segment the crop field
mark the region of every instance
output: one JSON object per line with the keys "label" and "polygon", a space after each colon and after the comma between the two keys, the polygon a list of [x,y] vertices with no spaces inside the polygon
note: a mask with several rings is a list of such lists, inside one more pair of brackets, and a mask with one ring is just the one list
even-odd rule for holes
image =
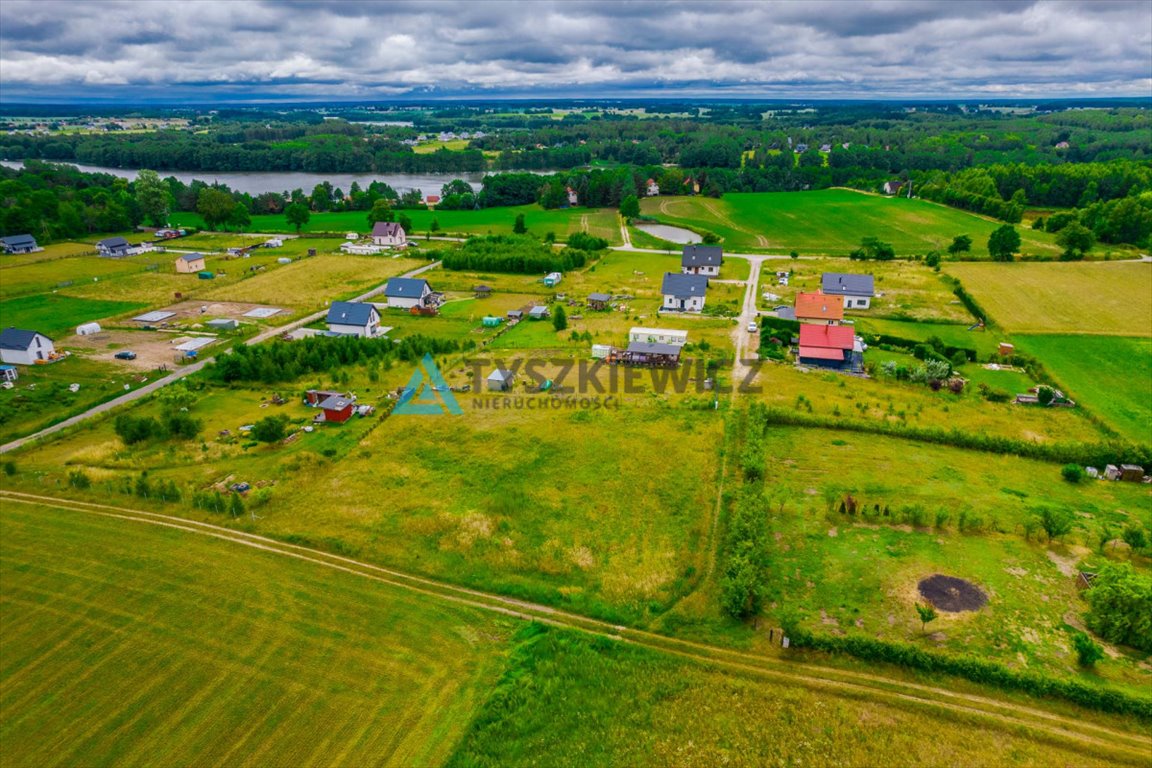
{"label": "crop field", "polygon": [[[547,210],[537,205],[489,208],[480,210],[451,211],[447,210],[403,210],[413,223],[413,232],[408,233],[410,238],[428,233],[432,220],[438,221],[440,236],[500,234],[511,234],[517,216],[523,214],[529,232],[541,238],[551,230],[560,241],[573,232],[586,231],[616,244],[622,243],[616,210],[577,208]],[[364,210],[328,213],[314,213],[301,231],[305,233],[322,232],[356,232],[364,234],[371,230]],[[252,216],[249,231],[295,233],[295,227],[287,222],[283,214]],[[173,225],[204,228],[204,223],[197,213],[173,213]]]}
{"label": "crop field", "polygon": [[46,293],[2,300],[3,325],[34,329],[54,339],[73,333],[76,326],[88,322],[126,314],[147,307],[145,303],[106,300],[97,298],[80,298],[54,293]]}
{"label": "crop field", "polygon": [[0,665],[0,733],[6,765],[432,765],[445,761],[500,672],[501,654],[514,624],[309,563],[171,529],[8,502],[0,507],[0,571],[5,650]]}
{"label": "crop field", "polygon": [[[882,378],[865,379],[818,371],[803,372],[790,365],[770,363],[763,367],[756,383],[764,390],[758,397],[772,406],[850,422],[884,422],[898,427],[921,428],[954,428],[963,432],[992,434],[1029,441],[1052,442],[1098,441],[1106,438],[1105,433],[1077,409],[1053,409],[1031,408],[1008,403],[986,402],[972,386],[958,396],[945,389],[935,392],[925,385]],[[972,363],[959,369],[960,375],[986,381],[992,386],[1014,392],[1026,379],[1008,371],[989,372]],[[920,362],[906,355],[870,350],[865,357],[875,362],[893,359],[910,366]]]}
{"label": "crop field", "polygon": [[949,263],[945,271],[958,279],[997,324],[1014,333],[1051,333],[1152,337],[1152,263],[1123,262],[1119,263],[1070,262],[1066,263],[1023,263],[1003,264]]}
{"label": "crop field", "polygon": [[[918,262],[899,261],[883,262],[853,262],[840,259],[801,259],[785,261],[768,261],[763,265],[759,287],[761,295],[757,297],[761,307],[768,308],[783,304],[792,305],[798,292],[818,292],[821,287],[821,275],[827,271],[853,274],[873,274],[876,295],[867,310],[847,310],[847,316],[859,319],[885,318],[972,324],[975,320],[937,273]],[[791,272],[788,286],[778,285],[776,271]],[[764,300],[765,292],[775,293],[780,299]]]}
{"label": "crop field", "polygon": [[999,767],[1047,765],[1109,766],[1104,758],[1029,739],[986,722],[972,723],[961,717],[940,718],[879,702],[844,699],[798,686],[732,674],[710,667],[678,661],[644,649],[548,629],[517,646],[508,669],[447,764],[451,768],[545,765],[566,768],[600,765],[709,767],[713,766],[816,765],[953,765]]}
{"label": "crop field", "polygon": [[1021,350],[1040,359],[1047,370],[1066,391],[1067,395],[1102,418],[1111,426],[1130,440],[1145,443],[1152,442],[1152,338],[1051,335],[1018,335],[1013,339]]}
{"label": "crop field", "polygon": [[[725,248],[739,252],[743,249],[787,253],[794,249],[802,255],[826,255],[845,256],[859,245],[862,237],[874,236],[893,245],[898,256],[921,254],[933,249],[943,251],[956,235],[967,234],[973,238],[973,255],[987,257],[987,238],[1001,223],[937,204],[914,199],[888,198],[837,189],[806,192],[763,193],[729,193],[719,200],[701,197],[666,197],[643,199],[642,212],[672,225],[683,224],[720,234]],[[1059,251],[1053,235],[1021,229],[1022,253],[1055,256]]]}
{"label": "crop field", "polygon": [[[898,439],[821,430],[784,428],[768,430],[768,494],[774,540],[769,602],[778,603],[778,616],[792,612],[813,630],[857,633],[898,641],[921,640],[934,647],[977,654],[1006,664],[1095,679],[1078,671],[1065,622],[1070,605],[1074,616],[1087,610],[1074,586],[1075,563],[1097,551],[1099,535],[1106,525],[1116,531],[1129,521],[1152,524],[1147,489],[1138,485],[1097,481],[1075,486],[1062,480],[1057,466],[1008,456],[992,456],[948,447],[907,443]],[[924,640],[914,608],[917,581],[938,572],[972,581],[990,596],[988,604],[978,611],[943,615]],[[1025,524],[1041,506],[1063,507],[1076,513],[1074,530],[1056,546],[1025,538]],[[1117,653],[1097,668],[1099,677],[1135,689],[1152,684],[1152,671],[1138,664],[1140,656]],[[839,513],[839,505],[850,494],[862,509],[855,516]]]}

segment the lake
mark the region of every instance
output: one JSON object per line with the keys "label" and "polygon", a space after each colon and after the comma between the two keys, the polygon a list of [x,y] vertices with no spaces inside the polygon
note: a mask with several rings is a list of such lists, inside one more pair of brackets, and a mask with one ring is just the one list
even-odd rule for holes
{"label": "lake", "polygon": [[[222,183],[235,191],[256,195],[266,192],[284,192],[299,188],[309,195],[315,186],[325,181],[331,182],[334,187],[346,192],[355,181],[364,189],[373,181],[385,182],[400,193],[413,189],[419,189],[423,195],[440,195],[443,185],[454,179],[460,179],[470,184],[477,191],[486,172],[435,174],[357,174],[341,173],[321,174],[302,172],[246,172],[158,171],[163,178],[174,177],[186,184],[196,179],[209,183]],[[136,178],[138,170],[94,166],[62,161],[84,172],[109,174],[132,180]],[[23,167],[22,161],[0,161],[0,165],[18,169]],[[551,171],[530,171],[534,173],[551,173]]]}
{"label": "lake", "polygon": [[679,244],[687,244],[700,243],[702,239],[700,235],[690,230],[662,224],[653,224],[641,222],[634,222],[633,227],[651,235],[667,241]]}

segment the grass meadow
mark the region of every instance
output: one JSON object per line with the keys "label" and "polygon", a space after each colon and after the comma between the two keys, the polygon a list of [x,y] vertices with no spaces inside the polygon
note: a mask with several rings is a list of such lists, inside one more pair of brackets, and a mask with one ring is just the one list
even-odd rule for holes
{"label": "grass meadow", "polygon": [[[582,231],[607,239],[611,243],[620,245],[621,241],[617,212],[612,209],[575,208],[546,210],[537,204],[518,206],[459,211],[437,210],[407,210],[402,212],[413,221],[413,230],[408,237],[427,234],[433,219],[439,223],[438,236],[461,235],[511,234],[517,216],[523,214],[529,232],[541,237],[552,231],[561,242],[570,234]],[[303,233],[333,232],[365,234],[371,230],[365,211],[313,213],[309,221],[302,229]],[[283,214],[252,216],[249,231],[295,233],[295,227],[287,222]],[[174,213],[171,217],[174,225],[204,228],[204,221],[195,213]]]}
{"label": "grass meadow", "polygon": [[1063,334],[1085,334],[1152,337],[1152,263],[1134,262],[1095,263],[1091,262],[1013,263],[1009,264],[949,263],[945,268],[947,273],[961,280],[966,289],[998,325],[1013,333]]}
{"label": "grass meadow", "polygon": [[1099,417],[1129,440],[1142,443],[1152,442],[1152,338],[1055,335],[1016,335],[1013,340],[1021,350],[1040,359],[1048,372],[1073,399]]}
{"label": "grass meadow", "polygon": [[[768,309],[782,304],[793,305],[798,292],[820,292],[822,273],[837,272],[855,274],[873,274],[876,295],[867,310],[847,310],[846,315],[859,321],[880,318],[938,322],[971,325],[975,320],[954,295],[938,273],[918,262],[904,260],[887,262],[852,262],[841,259],[801,259],[785,261],[766,261],[762,268],[758,299],[760,308]],[[788,286],[778,285],[776,271],[791,272]],[[764,300],[763,293],[774,293],[779,299]]]}
{"label": "grass meadow", "polygon": [[2,325],[36,330],[55,340],[74,333],[76,325],[88,322],[127,314],[146,308],[147,304],[140,302],[107,300],[96,298],[80,298],[54,293],[40,294],[0,300],[0,309],[3,315]]}
{"label": "grass meadow", "polygon": [[[882,639],[923,643],[932,648],[981,656],[1011,666],[1082,678],[1086,683],[1111,683],[1137,690],[1152,686],[1152,672],[1137,653],[1113,649],[1093,674],[1079,671],[1066,623],[1078,624],[1087,608],[1075,587],[1075,564],[1086,558],[1098,558],[1099,537],[1106,527],[1115,532],[1131,521],[1152,527],[1148,488],[1139,485],[1098,481],[1075,486],[1062,480],[1057,466],[1009,456],[998,456],[889,438],[816,429],[772,428],[767,434],[767,510],[773,541],[769,602],[775,617],[791,615],[814,631],[861,634]],[[925,637],[915,611],[917,581],[938,572],[974,582],[990,596],[988,604],[978,612],[942,615]],[[1074,531],[1056,544],[1046,542],[1042,531],[1026,539],[1026,524],[1041,506],[1063,507],[1075,513]],[[838,505],[850,494],[867,513],[840,514]]]}
{"label": "grass meadow", "polygon": [[4,653],[0,659],[0,734],[6,764],[52,766],[99,765],[436,765],[446,760],[500,673],[504,648],[515,624],[333,570],[180,531],[47,508],[6,502],[0,509],[0,604],[4,619]]}
{"label": "grass meadow", "polygon": [[561,768],[600,765],[707,767],[715,766],[894,765],[1030,766],[1039,765],[1108,766],[1108,760],[1028,738],[985,721],[969,722],[956,715],[944,718],[875,701],[840,698],[794,685],[753,678],[666,657],[650,650],[550,629],[519,643],[505,673],[448,763],[449,768],[545,765]]}
{"label": "grass meadow", "polygon": [[[713,232],[722,237],[724,247],[732,251],[752,250],[788,253],[794,249],[802,255],[826,255],[845,256],[859,246],[861,238],[871,235],[893,244],[898,256],[924,253],[932,249],[943,251],[956,235],[967,234],[973,238],[973,255],[986,258],[988,236],[1003,223],[917,199],[891,198],[839,189],[805,192],[763,193],[730,193],[719,199],[700,197],[670,197],[648,198],[642,201],[642,212],[671,225],[681,224]],[[1022,253],[1055,257],[1060,253],[1051,234],[1021,229]]]}

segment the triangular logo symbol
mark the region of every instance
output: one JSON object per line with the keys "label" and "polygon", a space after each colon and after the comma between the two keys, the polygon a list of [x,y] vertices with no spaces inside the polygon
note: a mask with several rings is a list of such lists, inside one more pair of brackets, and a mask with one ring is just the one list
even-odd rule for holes
{"label": "triangular logo symbol", "polygon": [[413,374],[392,413],[402,415],[439,415],[445,413],[460,416],[463,412],[449,388],[430,354],[425,354]]}

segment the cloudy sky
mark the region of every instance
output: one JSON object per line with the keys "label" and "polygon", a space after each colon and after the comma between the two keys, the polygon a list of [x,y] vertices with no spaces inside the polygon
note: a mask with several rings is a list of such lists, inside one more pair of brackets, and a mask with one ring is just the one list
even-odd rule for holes
{"label": "cloudy sky", "polygon": [[778,98],[1152,96],[1152,1],[1123,1],[899,0],[696,2],[437,0],[332,3],[315,0],[1,0],[0,5],[0,101],[145,100],[208,102],[242,99],[364,100],[438,96],[538,96],[542,97],[693,96]]}

